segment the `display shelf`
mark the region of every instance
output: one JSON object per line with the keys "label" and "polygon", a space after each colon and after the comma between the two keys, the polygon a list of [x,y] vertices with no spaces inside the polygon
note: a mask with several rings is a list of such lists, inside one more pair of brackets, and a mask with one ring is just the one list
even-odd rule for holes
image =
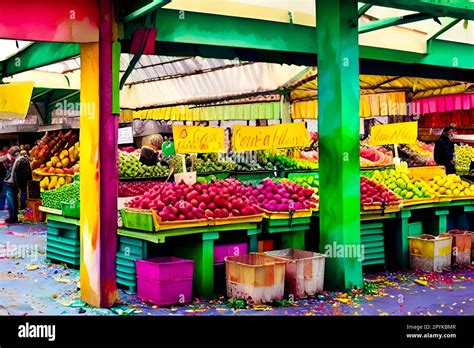
{"label": "display shelf", "polygon": [[[175,256],[195,260],[194,280],[193,285],[196,294],[200,296],[208,296],[212,295],[214,287],[214,240],[220,239],[220,233],[233,233],[246,232],[249,244],[249,249],[253,250],[257,244],[257,236],[262,232],[260,224],[254,223],[242,223],[238,224],[215,226],[208,226],[159,231],[155,232],[143,232],[132,230],[122,229],[118,229],[118,234],[121,242],[123,237],[129,245],[125,246],[119,243],[120,261],[121,269],[126,266],[131,267],[131,263],[126,261],[123,256],[123,249],[128,246],[131,253],[136,253],[131,257],[139,256],[144,257],[144,254],[140,254],[144,247],[137,246],[137,241],[142,242],[165,243],[167,238],[197,234],[201,237],[197,240],[191,240],[184,244],[177,247],[175,251]],[[120,280],[123,284],[129,286],[133,292],[133,283],[129,278],[127,284]],[[135,240],[133,246],[131,240]],[[120,277],[124,278],[123,273]],[[152,255],[145,255],[149,257]]]}
{"label": "display shelf", "polygon": [[61,216],[62,214],[62,210],[60,209],[56,209],[43,206],[40,206],[39,209],[41,211],[50,214],[57,215]]}
{"label": "display shelf", "polygon": [[80,266],[80,243],[79,220],[48,213],[47,218],[48,225],[47,227],[46,250],[46,257],[52,262],[60,263],[64,262],[74,267]]}

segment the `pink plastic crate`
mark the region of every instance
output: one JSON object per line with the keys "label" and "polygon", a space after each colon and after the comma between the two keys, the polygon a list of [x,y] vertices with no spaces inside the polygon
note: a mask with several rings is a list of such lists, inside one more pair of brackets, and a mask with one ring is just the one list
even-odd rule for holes
{"label": "pink plastic crate", "polygon": [[214,246],[214,263],[215,265],[219,265],[224,264],[224,260],[226,256],[238,256],[247,254],[247,243],[237,243],[239,244],[234,244],[218,245]]}
{"label": "pink plastic crate", "polygon": [[173,257],[159,257],[157,258],[142,260],[136,260],[138,296],[144,301],[150,302],[160,306],[191,302],[192,296],[192,286],[194,261]]}

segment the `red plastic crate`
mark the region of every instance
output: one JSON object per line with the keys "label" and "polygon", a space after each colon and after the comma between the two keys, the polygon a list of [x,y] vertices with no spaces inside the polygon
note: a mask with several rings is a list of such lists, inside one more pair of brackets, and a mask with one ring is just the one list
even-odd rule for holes
{"label": "red plastic crate", "polygon": [[247,243],[239,243],[235,244],[231,244],[219,245],[214,246],[214,265],[220,265],[224,264],[224,258],[227,256],[237,256],[247,254]]}
{"label": "red plastic crate", "polygon": [[143,260],[136,260],[138,294],[139,298],[147,302],[162,306],[190,302],[192,298],[192,288],[194,261],[173,257],[160,257],[156,258]]}

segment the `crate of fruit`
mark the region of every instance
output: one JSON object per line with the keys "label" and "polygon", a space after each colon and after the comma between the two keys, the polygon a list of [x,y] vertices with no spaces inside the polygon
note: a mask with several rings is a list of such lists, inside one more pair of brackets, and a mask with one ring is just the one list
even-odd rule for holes
{"label": "crate of fruit", "polygon": [[187,228],[202,227],[210,225],[210,220],[206,218],[200,219],[187,220],[183,220],[163,221],[161,217],[158,214],[156,210],[152,210],[151,212],[153,219],[154,227],[156,231],[175,229]]}
{"label": "crate of fruit", "polygon": [[361,210],[365,212],[373,212],[378,211],[376,212],[391,213],[400,211],[401,205],[401,201],[393,204],[373,204],[375,203],[367,204],[361,204]]}
{"label": "crate of fruit", "polygon": [[140,209],[132,208],[124,208],[120,210],[120,212],[124,227],[126,228],[150,232],[155,232],[155,227],[151,210]]}
{"label": "crate of fruit", "polygon": [[220,218],[212,219],[209,220],[211,226],[216,226],[232,224],[249,223],[254,223],[261,222],[263,219],[264,215],[263,213],[261,214],[252,215],[244,216],[232,216],[224,218]]}
{"label": "crate of fruit", "polygon": [[439,198],[435,197],[431,198],[415,199],[404,199],[402,202],[402,207],[414,206],[415,205],[428,204],[435,203],[439,202]]}
{"label": "crate of fruit", "polygon": [[311,210],[297,210],[289,212],[278,212],[266,210],[264,210],[264,217],[268,219],[283,219],[298,218],[311,217],[313,211]]}
{"label": "crate of fruit", "polygon": [[76,218],[79,219],[80,217],[80,201],[74,200],[67,202],[62,202],[62,215],[66,217]]}

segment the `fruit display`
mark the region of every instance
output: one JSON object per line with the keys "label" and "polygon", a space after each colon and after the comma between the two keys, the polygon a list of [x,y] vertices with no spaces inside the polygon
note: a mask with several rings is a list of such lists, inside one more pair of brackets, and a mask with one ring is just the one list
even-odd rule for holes
{"label": "fruit display", "polygon": [[316,207],[318,200],[314,190],[310,188],[305,188],[291,181],[278,182],[267,178],[258,186],[246,185],[234,178],[227,179],[189,185],[183,182],[177,183],[163,182],[150,183],[134,186],[130,186],[126,189],[133,195],[143,189],[144,193],[136,197],[125,205],[131,208],[156,210],[158,215],[163,222],[181,220],[214,219],[238,216],[249,216],[261,214],[263,209],[274,212],[288,212],[292,210],[307,210]]}
{"label": "fruit display", "polygon": [[[61,130],[57,133],[53,132],[46,132],[44,136],[40,139],[39,144],[32,148],[29,153],[31,160],[31,166],[33,170],[43,167],[51,168],[51,167],[63,169],[73,167],[75,163],[79,161],[79,145],[77,135],[71,130],[64,134]],[[52,158],[55,158],[55,165],[52,164]],[[46,166],[49,161],[49,167]]]}
{"label": "fruit display", "polygon": [[435,144],[428,144],[418,140],[413,144],[409,144],[405,145],[406,147],[415,152],[423,156],[433,157],[434,145]]}
{"label": "fruit display", "polygon": [[118,161],[119,173],[119,177],[123,178],[144,177],[158,177],[167,176],[169,172],[169,168],[167,166],[163,165],[164,161],[160,162],[154,166],[147,166],[142,164],[139,159],[139,153],[137,152],[128,153],[128,152],[119,151]]}
{"label": "fruit display", "polygon": [[300,158],[299,159],[286,156],[277,152],[259,151],[258,160],[259,163],[267,168],[268,164],[269,163],[278,170],[286,170],[305,169],[314,170],[318,169],[318,162]]}
{"label": "fruit display", "polygon": [[147,191],[153,186],[155,182],[151,181],[135,181],[133,182],[119,182],[118,191],[118,197],[132,197],[136,196],[141,195]]}
{"label": "fruit display", "polygon": [[66,184],[57,188],[41,192],[42,205],[46,207],[57,209],[62,209],[62,202],[74,202],[79,201],[80,197],[80,185],[79,176],[76,176],[71,184]]}
{"label": "fruit display", "polygon": [[402,172],[399,172],[393,169],[387,169],[381,171],[377,170],[373,172],[372,180],[384,185],[396,194],[404,199],[404,200],[428,198],[432,198],[432,195],[428,192],[426,182],[419,180],[413,180],[410,175]]}
{"label": "fruit display", "polygon": [[315,190],[311,188],[305,188],[298,184],[289,180],[278,181],[267,178],[250,193],[258,202],[259,206],[270,212],[287,212],[295,210],[309,210],[316,207],[318,200]]}
{"label": "fruit display", "polygon": [[262,210],[253,198],[249,195],[254,189],[250,186],[246,187],[239,181],[235,179],[226,179],[224,180],[219,180],[209,183],[197,183],[192,185],[188,185],[184,182],[176,183],[157,183],[141,196],[135,198],[125,205],[131,208],[150,209],[156,210],[159,216],[163,222],[181,220],[213,219],[230,217],[235,216],[248,216],[261,214]]}
{"label": "fruit display", "polygon": [[54,190],[61,187],[65,185],[67,185],[73,182],[73,177],[71,176],[58,176],[53,175],[49,176],[44,176],[40,181],[40,191],[43,192],[49,190]]}
{"label": "fruit display", "polygon": [[413,145],[407,146],[409,145],[403,145],[399,147],[398,153],[399,151],[399,156],[402,161],[406,161],[409,166],[432,166],[436,165],[435,161],[434,161],[432,153],[428,155],[424,155],[417,152],[412,149]]}
{"label": "fruit display", "polygon": [[445,196],[464,197],[470,197],[474,196],[474,185],[462,180],[461,177],[455,174],[448,174],[450,175],[436,176],[431,180],[430,179],[429,185],[433,192],[435,197]]}
{"label": "fruit display", "polygon": [[305,188],[310,187],[316,192],[314,193],[318,193],[319,187],[319,180],[317,176],[315,175],[309,175],[305,176],[297,177],[292,177],[290,180],[296,183]]}
{"label": "fruit display", "polygon": [[253,171],[270,170],[274,169],[270,162],[265,168],[260,164],[257,159],[257,151],[247,151],[245,152],[241,152],[237,153],[227,154],[223,156],[227,160],[236,163],[234,170],[239,171]]}
{"label": "fruit display", "polygon": [[220,159],[218,153],[207,153],[205,154],[201,154],[195,159],[194,164],[195,169],[199,173],[204,173],[218,171],[229,171],[234,169],[236,165],[234,162],[227,161]]}
{"label": "fruit display", "polygon": [[465,173],[469,172],[470,168],[471,161],[474,161],[474,148],[469,145],[455,145],[456,162],[455,160],[456,171],[461,173]]}
{"label": "fruit display", "polygon": [[376,182],[364,177],[360,177],[360,201],[362,205],[370,205],[374,204],[379,205],[384,204],[388,205],[399,204],[401,199],[384,186]]}
{"label": "fruit display", "polygon": [[360,167],[373,167],[384,166],[393,164],[393,157],[391,152],[381,147],[380,148],[368,147],[360,147]]}

